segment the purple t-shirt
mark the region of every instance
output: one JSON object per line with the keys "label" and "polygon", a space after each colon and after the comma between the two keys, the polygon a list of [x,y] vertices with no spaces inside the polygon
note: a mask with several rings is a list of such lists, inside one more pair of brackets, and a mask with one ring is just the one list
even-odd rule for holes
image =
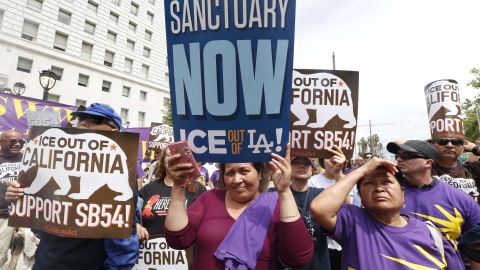
{"label": "purple t-shirt", "polygon": [[405,185],[405,206],[402,210],[402,213],[411,215],[422,220],[430,220],[443,232],[445,237],[453,246],[456,250],[457,242],[462,233],[468,231],[476,225],[480,223],[480,206],[475,202],[473,198],[461,190],[447,184],[439,180],[438,177],[434,177],[434,182],[432,186],[428,188],[417,188]]}
{"label": "purple t-shirt", "polygon": [[[408,223],[405,227],[396,227],[384,225],[372,217],[365,209],[352,205],[343,205],[337,214],[337,221],[335,231],[331,237],[342,245],[343,249],[342,258],[342,269],[348,270],[353,269],[361,270],[368,269],[382,269],[395,270],[418,269],[464,269],[463,265],[460,261],[451,247],[444,240],[446,268],[440,251],[436,248],[434,240],[427,226],[422,222],[407,215]],[[417,268],[408,267],[413,266]]]}

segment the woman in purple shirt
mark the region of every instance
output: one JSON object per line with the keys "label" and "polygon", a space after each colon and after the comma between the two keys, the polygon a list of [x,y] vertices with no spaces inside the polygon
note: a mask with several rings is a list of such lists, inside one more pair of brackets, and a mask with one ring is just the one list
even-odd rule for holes
{"label": "woman in purple shirt", "polygon": [[289,149],[286,158],[273,154],[269,172],[278,192],[266,192],[270,175],[266,171],[262,163],[228,163],[221,166],[222,176],[225,189],[214,189],[206,192],[193,203],[187,210],[185,206],[185,200],[184,175],[193,171],[191,164],[179,164],[175,163],[181,155],[173,155],[168,158],[167,173],[174,183],[172,190],[170,206],[165,223],[165,233],[168,244],[172,247],[178,249],[185,249],[193,243],[197,244],[192,268],[196,270],[205,269],[245,269],[270,270],[277,269],[280,260],[286,265],[292,267],[300,267],[308,263],[313,253],[313,243],[298,210],[292,193],[290,189],[291,169],[289,160]]}
{"label": "woman in purple shirt", "polygon": [[[342,263],[342,269],[387,269],[391,270],[410,269],[464,269],[462,264],[454,252],[452,248],[435,228],[429,229],[428,225],[410,216],[399,214],[404,202],[403,189],[393,174],[397,172],[394,163],[376,158],[374,158],[361,167],[347,175],[328,188],[315,198],[311,205],[311,211],[323,229],[335,240],[343,246]],[[344,200],[355,185],[357,185],[364,209],[353,205],[343,205]]]}

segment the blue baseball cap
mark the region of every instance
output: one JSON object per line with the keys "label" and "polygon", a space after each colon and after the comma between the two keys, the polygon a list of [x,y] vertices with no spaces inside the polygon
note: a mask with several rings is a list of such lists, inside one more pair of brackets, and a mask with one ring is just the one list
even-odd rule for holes
{"label": "blue baseball cap", "polygon": [[90,116],[90,115],[103,117],[110,120],[114,122],[120,131],[121,130],[123,129],[122,120],[121,118],[115,110],[110,106],[106,104],[100,103],[93,103],[83,111],[78,111],[71,113],[71,115],[76,117],[83,118]]}

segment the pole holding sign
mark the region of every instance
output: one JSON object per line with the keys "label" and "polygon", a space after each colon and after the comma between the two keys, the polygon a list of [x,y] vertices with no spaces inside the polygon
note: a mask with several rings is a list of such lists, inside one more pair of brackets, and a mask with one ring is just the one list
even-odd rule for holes
{"label": "pole holding sign", "polygon": [[479,131],[480,129],[480,108],[476,108],[477,124],[478,122]]}
{"label": "pole holding sign", "polygon": [[272,151],[284,155],[288,137],[294,42],[295,12],[296,0],[255,0],[231,1],[174,0],[164,1],[165,7],[168,57],[175,140],[186,140],[198,161],[235,162],[256,162],[270,160]]}

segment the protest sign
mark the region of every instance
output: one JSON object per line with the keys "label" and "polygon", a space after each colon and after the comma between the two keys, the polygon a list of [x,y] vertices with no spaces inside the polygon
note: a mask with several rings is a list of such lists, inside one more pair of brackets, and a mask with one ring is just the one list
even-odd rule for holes
{"label": "protest sign", "polygon": [[58,120],[61,126],[66,126],[71,117],[70,113],[76,110],[76,107],[64,104],[36,99],[20,96],[0,93],[0,132],[13,129],[25,134],[28,129],[27,116],[27,112],[44,111],[53,111],[58,112]]}
{"label": "protest sign", "polygon": [[12,181],[17,181],[20,167],[21,163],[20,164],[21,156],[15,157],[5,157],[0,155],[0,194],[3,194],[0,197],[0,216],[3,218],[8,216],[8,206],[11,204],[5,200],[4,196],[6,192],[7,188]]}
{"label": "protest sign", "polygon": [[325,149],[335,145],[341,147],[346,157],[351,158],[353,154],[358,116],[358,97],[359,73],[355,71],[319,70],[296,69],[293,71],[290,140],[292,156],[323,157],[332,156]]}
{"label": "protest sign", "polygon": [[288,137],[291,89],[291,75],[293,60],[295,12],[296,0],[274,0],[230,1],[175,0],[164,1],[166,24],[168,58],[175,141],[186,140],[198,161],[235,162],[254,162],[270,160],[272,151],[284,155]]}
{"label": "protest sign", "polygon": [[27,117],[27,125],[29,129],[33,126],[42,126],[59,127],[60,125],[60,120],[59,122],[60,117],[58,112],[54,111],[30,111],[26,113]]}
{"label": "protest sign", "polygon": [[[4,163],[0,163],[0,186],[8,186],[9,183],[17,180],[18,174],[20,167],[20,163],[18,162],[2,162]],[[3,193],[0,194],[4,194],[6,190],[6,188],[1,187],[3,192]]]}
{"label": "protest sign", "polygon": [[168,125],[164,124],[152,124],[150,130],[150,135],[148,143],[148,149],[152,151],[154,151],[158,149],[164,149],[168,144],[173,143],[174,139],[173,138],[173,128]]}
{"label": "protest sign", "polygon": [[139,257],[136,264],[133,269],[136,270],[159,270],[163,269],[176,270],[188,270],[188,266],[187,257],[185,250],[177,250],[169,247],[164,237],[159,237],[161,238],[149,239],[148,241],[144,241],[140,242]]}
{"label": "protest sign", "polygon": [[137,177],[141,177],[144,176],[144,168],[148,167],[151,163],[154,158],[155,153],[149,150],[147,146],[147,144],[149,140],[149,128],[126,128],[125,131],[127,132],[138,133],[139,135],[139,140],[137,158]]}
{"label": "protest sign", "polygon": [[464,138],[463,129],[463,123],[461,117],[461,107],[458,83],[454,80],[446,79],[432,82],[425,86],[424,91],[426,99],[429,122],[431,135],[433,139],[444,138]]}
{"label": "protest sign", "polygon": [[9,221],[9,226],[16,227],[27,227],[66,237],[87,238],[123,238],[131,236],[132,219],[134,210],[134,195],[138,134],[70,128],[49,128],[36,126],[31,129],[30,136],[30,141],[26,144],[20,168],[19,181],[25,192],[24,196],[12,204]]}

